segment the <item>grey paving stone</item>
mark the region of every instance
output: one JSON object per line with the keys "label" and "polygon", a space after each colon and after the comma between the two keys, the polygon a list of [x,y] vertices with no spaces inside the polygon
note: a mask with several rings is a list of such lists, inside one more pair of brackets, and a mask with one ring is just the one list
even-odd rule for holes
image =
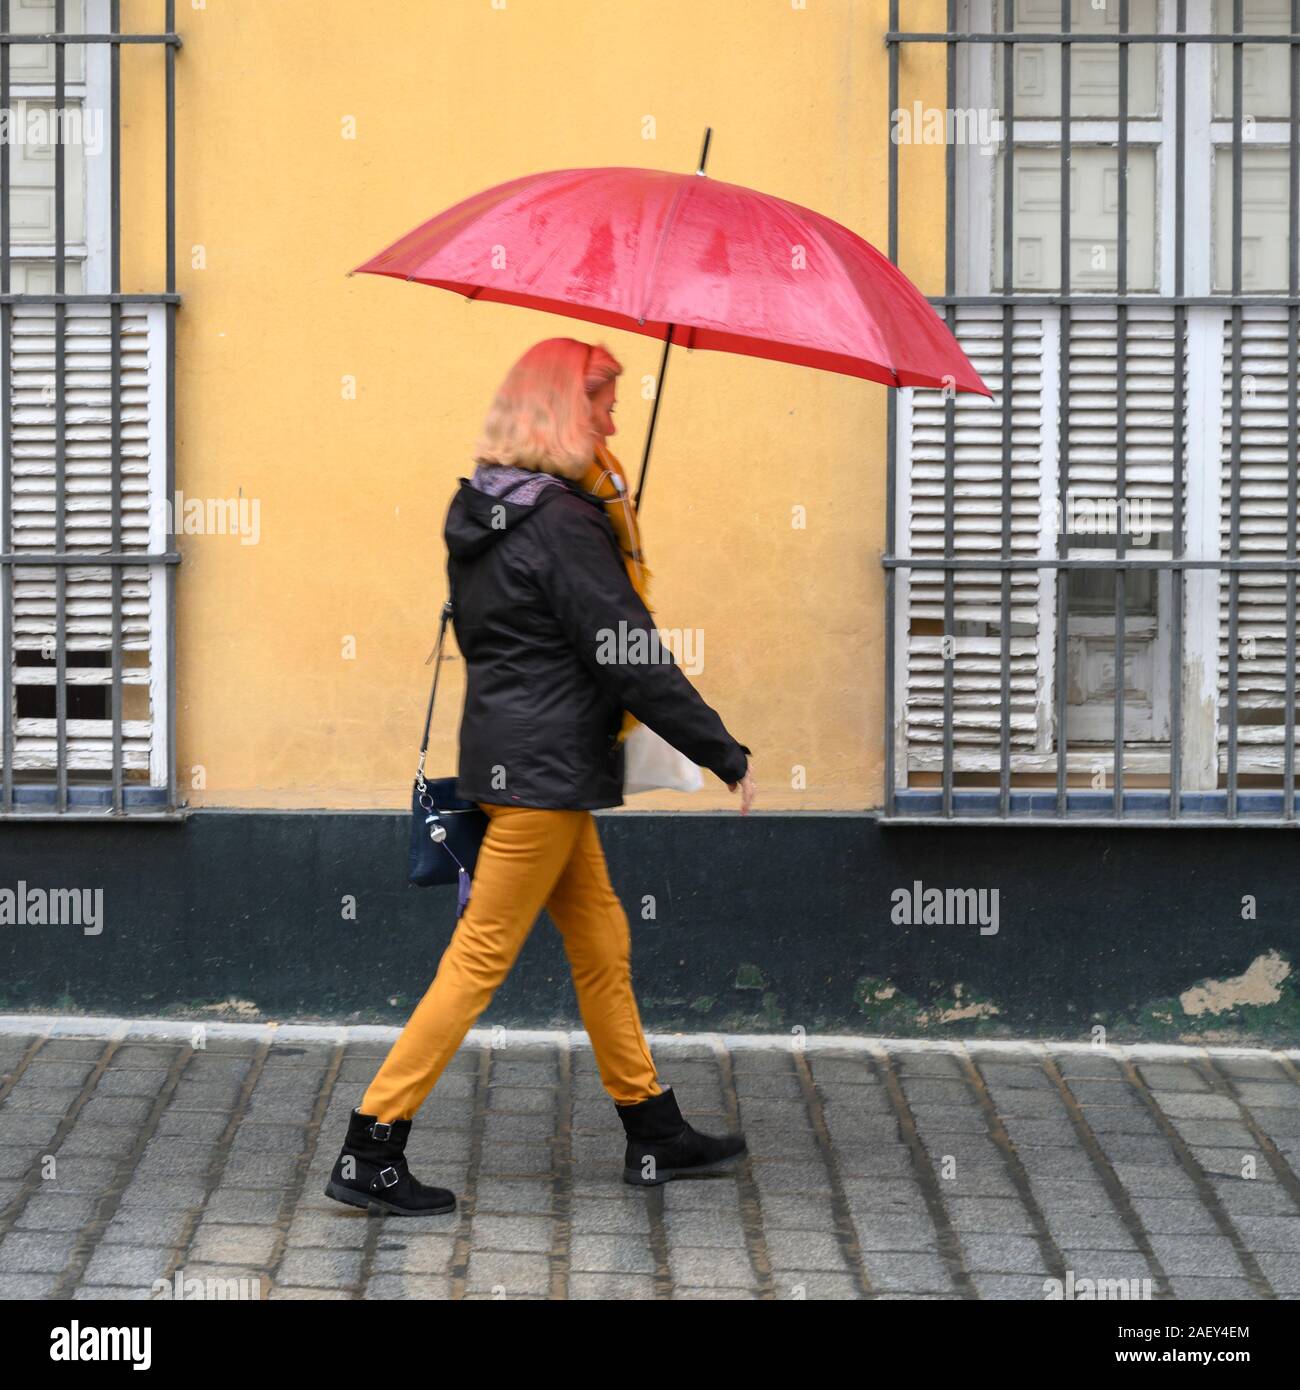
{"label": "grey paving stone", "polygon": [[194,1208],[201,1207],[207,1194],[207,1184],[200,1178],[160,1178],[148,1179],[133,1177],[121,1196],[120,1209],[129,1209],[135,1207]]}
{"label": "grey paving stone", "polygon": [[203,1212],[210,1220],[237,1223],[271,1222],[276,1219],[284,1201],[284,1194],[273,1189],[249,1189],[223,1185],[215,1189],[207,1201]]}
{"label": "grey paving stone", "polygon": [[452,1295],[452,1281],[446,1277],[383,1274],[374,1276],[367,1283],[361,1297],[370,1300],[449,1300]]}
{"label": "grey paving stone", "polygon": [[766,1232],[766,1247],[773,1272],[806,1271],[848,1271],[850,1267],[839,1240],[833,1235],[815,1232],[784,1231],[770,1230]]}
{"label": "grey paving stone", "polygon": [[1098,1135],[1100,1145],[1111,1164],[1131,1163],[1175,1167],[1176,1161],[1171,1144],[1164,1137],[1124,1134]]}
{"label": "grey paving stone", "polygon": [[788,1164],[776,1161],[754,1161],[752,1165],[753,1180],[763,1194],[831,1193],[830,1177],[823,1166],[807,1164]]}
{"label": "grey paving stone", "polygon": [[1021,1234],[1032,1234],[1034,1228],[1031,1216],[1021,1201],[1012,1198],[948,1197],[945,1203],[950,1224],[959,1232],[975,1232]]}
{"label": "grey paving stone", "polygon": [[1047,1298],[1046,1273],[1025,1273],[1015,1274],[975,1272],[971,1278],[981,1299],[990,1300],[1043,1300]]}
{"label": "grey paving stone", "polygon": [[233,1264],[263,1266],[269,1261],[277,1241],[277,1233],[273,1227],[250,1225],[228,1225],[206,1222],[195,1233],[188,1258],[194,1262],[209,1264]]}
{"label": "grey paving stone", "polygon": [[467,1273],[467,1289],[474,1292],[489,1293],[499,1288],[507,1295],[534,1293],[544,1295],[549,1292],[551,1285],[550,1263],[548,1257],[540,1254],[487,1252],[474,1251],[470,1257]]}
{"label": "grey paving stone", "polygon": [[912,1116],[917,1130],[928,1146],[932,1135],[952,1134],[956,1133],[982,1135],[990,1132],[990,1124],[983,1110],[976,1106],[962,1108],[948,1105],[923,1105],[912,1108]]}
{"label": "grey paving stone", "polygon": [[778,1272],[773,1275],[773,1292],[778,1300],[802,1301],[817,1300],[850,1301],[862,1299],[864,1295],[858,1282],[852,1275],[818,1271],[801,1271],[793,1273]]}
{"label": "grey paving stone", "polygon": [[937,1241],[937,1232],[928,1214],[886,1215],[854,1210],[852,1214],[860,1246],[864,1249],[885,1251],[926,1249]]}
{"label": "grey paving stone", "polygon": [[83,1282],[87,1284],[116,1284],[148,1288],[154,1281],[167,1277],[171,1259],[171,1249],[163,1247],[139,1247],[112,1245],[101,1245],[94,1253],[84,1272]]}
{"label": "grey paving stone", "polygon": [[159,1119],[156,1129],[157,1134],[213,1143],[221,1137],[229,1122],[229,1116],[221,1111],[167,1110]]}
{"label": "grey paving stone", "polygon": [[1078,1146],[1079,1142],[1073,1125],[1068,1118],[1052,1119],[1020,1119],[1008,1117],[1004,1121],[1004,1126],[1012,1142],[1018,1149],[1022,1146]]}
{"label": "grey paving stone", "polygon": [[860,1057],[838,1058],[815,1052],[805,1053],[814,1080],[819,1086],[833,1082],[867,1086],[879,1086],[879,1081],[872,1071],[870,1059],[864,1055]]}
{"label": "grey paving stone", "polygon": [[963,1078],[903,1075],[901,1085],[909,1107],[915,1110],[918,1105],[940,1104],[957,1107],[978,1106],[979,1098],[971,1084]]}
{"label": "grey paving stone", "polygon": [[1244,1125],[1219,1121],[1203,1121],[1175,1119],[1171,1122],[1185,1143],[1193,1147],[1202,1146],[1220,1148],[1231,1147],[1241,1151],[1253,1151],[1256,1147],[1256,1141]]}
{"label": "grey paving stone", "polygon": [[132,1127],[79,1122],[61,1143],[57,1151],[60,1158],[65,1158],[70,1155],[85,1155],[99,1157],[120,1158],[129,1153],[137,1144],[137,1135]]}
{"label": "grey paving stone", "polygon": [[482,1214],[474,1217],[471,1238],[475,1248],[486,1250],[548,1252],[555,1240],[555,1223],[550,1218],[535,1216],[511,1216]]}
{"label": "grey paving stone", "polygon": [[631,1203],[609,1200],[576,1198],[570,1203],[570,1228],[575,1232],[594,1234],[640,1234],[649,1232],[649,1217],[643,1203]]}
{"label": "grey paving stone", "polygon": [[1300,1105],[1300,1084],[1281,1080],[1277,1081],[1239,1081],[1234,1084],[1235,1091],[1241,1102],[1252,1109],[1276,1107],[1293,1111]]}
{"label": "grey paving stone", "polygon": [[408,1237],[382,1237],[375,1251],[372,1272],[399,1275],[446,1275],[450,1273],[455,1251],[455,1236],[451,1232],[444,1235],[420,1235]]}
{"label": "grey paving stone", "polygon": [[1159,1136],[1162,1132],[1158,1121],[1143,1108],[1120,1106],[1090,1106],[1083,1109],[1083,1117],[1090,1130],[1098,1137],[1115,1134],[1128,1134],[1152,1136]]}
{"label": "grey paving stone", "polygon": [[938,1256],[922,1253],[881,1253],[863,1251],[863,1260],[872,1288],[882,1291],[946,1291],[954,1287],[946,1265]]}
{"label": "grey paving stone", "polygon": [[1035,1177],[1077,1178],[1091,1175],[1094,1170],[1086,1151],[1079,1144],[1062,1144],[1049,1146],[1016,1145],[1016,1157],[1027,1173]]}
{"label": "grey paving stone", "polygon": [[1073,1272],[1075,1280],[1121,1279],[1140,1290],[1142,1280],[1151,1279],[1153,1297],[1160,1287],[1153,1268],[1136,1246],[1117,1248],[1084,1248],[1063,1244],[1060,1248],[1066,1269]]}
{"label": "grey paving stone", "polygon": [[27,1066],[19,1082],[20,1086],[33,1086],[65,1089],[82,1087],[94,1069],[94,1061],[76,1061],[72,1060],[43,1062],[38,1057]]}
{"label": "grey paving stone", "polygon": [[[706,1180],[676,1180],[662,1187],[666,1211],[691,1209],[722,1210],[733,1210],[739,1207],[740,1194],[736,1182],[731,1180],[710,1179]],[[623,1199],[644,1202],[645,1198],[636,1188],[621,1185],[614,1191],[628,1195]]]}
{"label": "grey paving stone", "polygon": [[730,1301],[753,1300],[759,1297],[754,1290],[728,1288],[715,1286],[702,1288],[678,1287],[672,1290],[673,1301]]}
{"label": "grey paving stone", "polygon": [[18,1274],[61,1273],[65,1267],[78,1239],[78,1232],[30,1232],[12,1232],[0,1242],[0,1274]]}
{"label": "grey paving stone", "polygon": [[1210,1091],[1210,1085],[1191,1064],[1153,1063],[1138,1063],[1138,1071],[1144,1082],[1153,1092],[1172,1091]]}
{"label": "grey paving stone", "polygon": [[988,1085],[1021,1091],[1028,1090],[1051,1092],[1055,1097],[1056,1089],[1049,1075],[1038,1065],[1027,1063],[1012,1063],[985,1060],[975,1054],[979,1070]]}
{"label": "grey paving stone", "polygon": [[1077,1079],[1096,1078],[1122,1078],[1122,1069],[1118,1060],[1102,1053],[1052,1052],[1053,1060],[1067,1083]]}
{"label": "grey paving stone", "polygon": [[1209,1093],[1172,1091],[1161,1094],[1159,1098],[1160,1108],[1166,1115],[1178,1119],[1209,1119],[1222,1118],[1237,1121],[1241,1112],[1240,1107],[1229,1097]]}
{"label": "grey paving stone", "polygon": [[743,1226],[737,1209],[724,1210],[678,1209],[665,1212],[664,1227],[670,1244],[681,1246],[707,1246],[721,1248],[745,1248],[746,1243]]}
{"label": "grey paving stone", "polygon": [[964,1233],[960,1237],[967,1269],[989,1273],[1023,1273],[1048,1272],[1044,1257],[1036,1238],[1001,1234],[988,1235],[984,1234]]}
{"label": "grey paving stone", "polygon": [[[273,1287],[267,1298],[272,1300],[293,1301],[350,1301],[352,1296],[349,1291],[334,1289],[318,1289],[283,1287]],[[391,1292],[380,1296],[387,1297],[401,1297],[399,1293]],[[377,1282],[373,1279],[367,1287],[371,1288]]]}
{"label": "grey paving stone", "polygon": [[1300,1253],[1300,1217],[1288,1216],[1243,1217],[1236,1216],[1233,1223],[1252,1252],[1285,1252]]}
{"label": "grey paving stone", "polygon": [[654,1274],[656,1266],[648,1235],[575,1233],[571,1236],[569,1266],[573,1272],[605,1273]]}
{"label": "grey paving stone", "polygon": [[1101,1209],[1091,1212],[1074,1209],[1058,1210],[1046,1205],[1043,1209],[1044,1218],[1050,1234],[1059,1247],[1067,1244],[1082,1245],[1097,1249],[1126,1249],[1134,1246],[1134,1236],[1119,1216],[1110,1211]]}
{"label": "grey paving stone", "polygon": [[1260,1252],[1256,1254],[1256,1261],[1276,1294],[1300,1295],[1300,1255],[1291,1252],[1281,1253]]}
{"label": "grey paving stone", "polygon": [[19,1085],[9,1094],[4,1103],[6,1118],[19,1114],[43,1114],[63,1116],[69,1113],[78,1098],[79,1090],[75,1088],[45,1088],[33,1085],[29,1087]]}
{"label": "grey paving stone", "polygon": [[54,1274],[0,1274],[0,1299],[18,1301],[34,1301],[51,1297],[58,1283],[58,1276]]}
{"label": "grey paving stone", "polygon": [[156,1097],[165,1085],[166,1073],[159,1071],[110,1068],[101,1075],[95,1087],[95,1095],[100,1098],[115,1096],[139,1096]]}
{"label": "grey paving stone", "polygon": [[1131,1197],[1144,1196],[1195,1199],[1196,1185],[1181,1167],[1174,1166],[1170,1155],[1170,1164],[1165,1166],[1117,1161],[1112,1163],[1112,1170]]}
{"label": "grey paving stone", "polygon": [[1180,1235],[1218,1234],[1218,1229],[1210,1212],[1199,1200],[1148,1198],[1133,1195],[1131,1203],[1144,1228],[1152,1234]]}
{"label": "grey paving stone", "polygon": [[344,1288],[356,1285],[360,1277],[361,1252],[352,1250],[300,1249],[288,1251],[275,1274],[275,1282],[280,1285],[299,1285],[307,1287],[323,1287]]}
{"label": "grey paving stone", "polygon": [[506,1176],[549,1175],[554,1169],[554,1155],[550,1145],[513,1143],[497,1143],[484,1151],[480,1165],[480,1172],[487,1176]]}
{"label": "grey paving stone", "polygon": [[833,1232],[836,1227],[834,1212],[824,1200],[809,1197],[787,1196],[769,1196],[762,1201],[762,1219],[765,1230],[789,1230]]}
{"label": "grey paving stone", "polygon": [[153,1211],[137,1208],[118,1211],[105,1229],[100,1243],[105,1245],[120,1244],[150,1247],[173,1247],[184,1239],[195,1214],[183,1208],[160,1208]]}
{"label": "grey paving stone", "polygon": [[892,1059],[896,1071],[902,1079],[916,1077],[961,1078],[965,1073],[962,1063],[957,1057],[940,1052],[927,1050],[913,1053],[895,1052]]}
{"label": "grey paving stone", "polygon": [[476,1210],[506,1213],[549,1213],[554,1205],[554,1195],[550,1181],[532,1180],[521,1181],[480,1176],[476,1188]]}
{"label": "grey paving stone", "polygon": [[72,1293],[73,1301],[148,1301],[153,1297],[151,1289],[147,1286],[115,1286],[82,1284]]}
{"label": "grey paving stone", "polygon": [[[764,1074],[756,1076],[741,1075],[735,1079],[735,1088],[743,1106],[747,1100],[753,1098],[802,1099],[803,1092],[801,1082],[796,1075],[774,1075]],[[814,1079],[818,1074],[814,1070]]]}
{"label": "grey paving stone", "polygon": [[92,1196],[46,1194],[37,1192],[19,1214],[16,1225],[19,1230],[76,1232],[81,1230],[94,1216],[99,1202]]}
{"label": "grey paving stone", "polygon": [[1004,1085],[989,1087],[991,1096],[1000,1116],[1007,1117],[1031,1118],[1038,1117],[1067,1117],[1069,1112],[1056,1091],[1041,1088],[1019,1089]]}
{"label": "grey paving stone", "polygon": [[155,1102],[146,1097],[108,1096],[92,1096],[81,1110],[77,1123],[98,1124],[113,1126],[129,1126],[137,1131],[148,1118]]}
{"label": "grey paving stone", "polygon": [[655,1280],[649,1276],[633,1274],[601,1273],[587,1273],[577,1272],[570,1276],[568,1286],[569,1298],[580,1300],[652,1300],[655,1295]]}
{"label": "grey paving stone", "polygon": [[1251,1284],[1245,1280],[1198,1278],[1182,1276],[1169,1282],[1175,1297],[1181,1300],[1243,1300],[1262,1299],[1263,1295],[1255,1293]]}
{"label": "grey paving stone", "polygon": [[677,1247],[669,1250],[669,1265],[674,1284],[686,1287],[708,1287],[723,1285],[740,1288],[751,1287],[756,1278],[752,1263],[744,1250],[720,1250]]}
{"label": "grey paving stone", "polygon": [[1234,1278],[1242,1277],[1243,1269],[1227,1238],[1217,1235],[1195,1236],[1152,1234],[1148,1237],[1152,1250],[1171,1279],[1180,1275]]}
{"label": "grey paving stone", "polygon": [[29,1112],[11,1113],[7,1110],[0,1110],[0,1146],[15,1146],[25,1150],[48,1149],[61,1123],[62,1116],[58,1114],[39,1115]]}
{"label": "grey paving stone", "polygon": [[[539,1141],[551,1138],[556,1132],[556,1116],[551,1112],[520,1114],[495,1113],[487,1115],[484,1127],[484,1143],[503,1141]],[[467,1133],[460,1138],[462,1143],[468,1145],[469,1137]]]}

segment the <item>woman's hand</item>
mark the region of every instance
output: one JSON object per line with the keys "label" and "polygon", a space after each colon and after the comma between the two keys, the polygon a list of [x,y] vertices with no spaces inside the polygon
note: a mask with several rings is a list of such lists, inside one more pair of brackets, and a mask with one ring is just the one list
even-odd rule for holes
{"label": "woman's hand", "polygon": [[741,794],[740,814],[747,815],[754,801],[755,789],[752,772],[747,763],[747,770],[740,782],[728,784],[728,790],[732,792],[739,790]]}

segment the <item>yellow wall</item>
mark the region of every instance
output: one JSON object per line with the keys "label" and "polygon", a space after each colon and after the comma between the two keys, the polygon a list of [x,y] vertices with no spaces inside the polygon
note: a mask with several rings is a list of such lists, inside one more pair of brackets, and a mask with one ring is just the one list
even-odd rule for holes
{"label": "yellow wall", "polygon": [[[426,665],[446,584],[441,524],[493,390],[514,358],[537,339],[560,334],[605,342],[624,364],[614,450],[635,475],[649,411],[636,386],[659,362],[654,340],[507,306],[465,302],[440,290],[344,272],[428,216],[474,191],[531,171],[587,164],[694,169],[704,126],[714,127],[708,173],[819,209],[883,247],[887,238],[885,0],[617,0],[367,0],[208,0],[204,9],[178,4],[179,288],[178,485],[188,497],[248,497],[261,503],[258,545],[227,536],[182,536],[178,594],[178,755],[182,793],[196,806],[391,808],[406,803],[430,671]],[[705,668],[696,685],[753,754],[759,809],[855,809],[881,802],[885,388],[758,359],[674,349],[659,420],[643,526],[661,626],[704,628]],[[903,266],[930,294],[942,288],[942,151],[933,152],[903,211]],[[156,101],[128,90],[127,221],[162,212],[150,167],[161,170]],[[452,772],[463,667],[446,666],[428,767],[438,776]],[[636,796],[628,809],[723,809],[737,803],[711,775],[698,796]],[[128,245],[127,288],[158,288],[155,250],[146,240]],[[943,55],[905,54],[905,81],[929,81]],[[941,28],[943,4],[907,2],[907,22]],[[160,23],[156,0],[127,0],[128,27]],[[153,77],[162,69],[158,54],[129,53],[123,71]],[[791,528],[795,505],[807,508],[807,530]],[[795,765],[807,768],[807,789],[791,789]]]}

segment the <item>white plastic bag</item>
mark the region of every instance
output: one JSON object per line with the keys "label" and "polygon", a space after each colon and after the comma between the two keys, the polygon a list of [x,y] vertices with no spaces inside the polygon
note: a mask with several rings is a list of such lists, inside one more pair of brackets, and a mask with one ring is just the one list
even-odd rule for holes
{"label": "white plastic bag", "polygon": [[695,792],[702,788],[703,780],[700,768],[644,724],[638,724],[624,741],[625,755],[624,795],[656,790]]}

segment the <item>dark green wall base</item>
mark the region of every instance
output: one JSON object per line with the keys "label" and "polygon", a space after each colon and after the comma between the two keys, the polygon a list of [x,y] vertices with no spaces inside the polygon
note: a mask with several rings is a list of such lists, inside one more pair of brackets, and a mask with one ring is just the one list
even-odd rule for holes
{"label": "dark green wall base", "polygon": [[[1295,1045],[1300,1033],[1300,841],[1286,830],[883,827],[870,814],[598,814],[611,874],[632,922],[634,974],[644,1025],[655,1030],[1089,1039],[1100,1024],[1108,1041],[1195,1039]],[[256,1018],[401,1023],[426,989],[454,925],[455,891],[406,887],[404,814],[204,812],[175,825],[6,824],[0,831],[0,888],[103,888],[104,929],[93,936],[74,926],[0,925],[0,1011],[114,1012],[139,1017]],[[559,935],[544,913],[512,972],[479,1025],[581,1027]],[[902,925],[892,920],[894,892],[923,887],[998,890],[998,931],[982,935],[979,925]]]}

